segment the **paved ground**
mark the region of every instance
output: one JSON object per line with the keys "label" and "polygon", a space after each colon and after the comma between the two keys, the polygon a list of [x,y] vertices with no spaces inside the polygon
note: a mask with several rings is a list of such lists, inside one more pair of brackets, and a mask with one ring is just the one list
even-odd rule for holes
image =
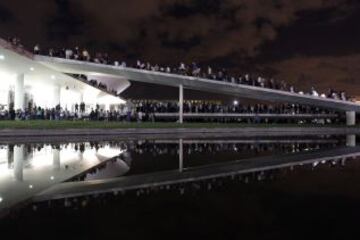
{"label": "paved ground", "polygon": [[84,141],[93,140],[110,140],[115,138],[120,140],[123,139],[149,139],[180,138],[190,138],[229,137],[275,136],[282,136],[329,135],[337,135],[360,134],[360,127],[349,128],[345,127],[270,127],[266,128],[250,127],[245,128],[185,128],[137,129],[133,128],[127,129],[6,129],[0,130],[0,143],[4,143],[15,142],[19,143],[30,142]]}

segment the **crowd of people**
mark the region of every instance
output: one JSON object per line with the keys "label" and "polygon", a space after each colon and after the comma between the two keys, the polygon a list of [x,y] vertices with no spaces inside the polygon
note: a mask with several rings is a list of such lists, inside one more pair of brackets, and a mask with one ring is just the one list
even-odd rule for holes
{"label": "crowd of people", "polygon": [[[82,113],[85,117],[85,113],[81,110],[76,112],[72,112],[66,109],[61,108],[59,104],[56,108],[44,108],[33,106],[35,107],[27,108],[24,110],[14,110],[12,107],[8,110],[4,110],[0,112],[0,120],[71,120],[78,119]],[[85,103],[82,103],[80,105],[82,110]]]}
{"label": "crowd of people", "polygon": [[[0,111],[0,120],[81,120],[121,122],[157,122],[176,121],[178,118],[179,107],[178,102],[174,101],[142,100],[133,100],[125,104],[106,110],[97,104],[91,108],[83,102],[74,104],[71,110],[63,108],[59,105],[54,108],[43,108],[30,105],[24,111],[20,110],[15,111],[12,107],[8,110]],[[333,123],[336,121],[342,121],[341,117],[335,119],[331,116],[339,116],[340,114],[336,112],[315,107],[305,106],[297,104],[281,104],[277,105],[265,104],[240,104],[236,101],[232,104],[225,104],[221,102],[211,101],[201,101],[190,100],[184,101],[183,110],[185,114],[190,113],[195,114],[188,117],[186,121],[199,122],[233,122],[256,123],[272,123],[282,121],[290,123],[298,123],[316,120],[318,114],[324,114],[329,116],[328,118],[321,117],[322,120],[317,123]],[[314,118],[302,117],[289,118],[288,115],[295,116],[300,114],[313,114]],[[277,117],[269,117],[265,114],[271,114],[280,115]],[[237,116],[231,114],[245,114],[248,116]],[[203,113],[210,114],[207,116],[196,115]],[[169,115],[163,114],[168,113]]]}
{"label": "crowd of people", "polygon": [[279,81],[273,78],[267,78],[253,74],[248,74],[248,73],[238,76],[232,75],[225,69],[214,69],[210,66],[203,67],[195,62],[188,64],[182,62],[177,66],[161,66],[157,64],[152,64],[149,62],[138,60],[133,64],[129,64],[124,61],[114,61],[110,60],[109,54],[97,52],[98,53],[93,54],[85,48],[75,47],[74,49],[70,48],[55,49],[51,48],[46,52],[42,51],[38,43],[34,48],[34,54],[39,55],[47,55],[51,57],[55,57],[85,61],[101,64],[112,65],[122,67],[130,67],[143,70],[161,72],[171,74],[179,74],[181,75],[198,77],[208,79],[236,84],[241,84],[278,90],[291,92],[292,93],[304,94],[319,97],[329,98],[346,101],[350,101],[351,97],[348,96],[345,91],[337,91],[331,88],[325,93],[320,93],[313,87],[307,91],[301,90],[292,85],[287,84],[285,81]]}
{"label": "crowd of people", "polygon": [[[285,154],[301,152],[305,149],[308,151],[323,149],[331,149],[339,145],[340,140],[331,140],[324,138],[323,141],[306,142],[294,140],[287,142],[249,142],[223,141],[207,142],[192,140],[189,142],[184,141],[183,148],[183,154],[186,159],[191,160],[198,154],[203,154],[210,157],[205,157],[201,162],[195,163],[188,163],[185,167],[194,167],[198,165],[204,165],[218,162],[217,157],[227,153],[228,158],[227,161],[238,160],[242,158],[248,158],[266,154]],[[177,158],[179,151],[178,141],[162,141],[158,142],[155,140],[133,140],[131,141],[118,142],[109,146],[118,147],[125,150],[118,158],[114,158],[110,164],[120,159],[124,160],[130,168],[132,174],[144,174],[153,171],[153,172],[172,169],[178,167],[177,162],[173,162],[169,163],[168,159],[173,157]],[[75,181],[84,181],[90,176],[94,178],[98,176],[103,176],[102,170],[106,168],[106,164],[102,164],[72,179]],[[141,161],[145,155],[147,162],[152,161],[157,161],[156,165],[149,165]],[[132,166],[132,159],[136,159],[135,164]]]}
{"label": "crowd of people", "polygon": [[[303,151],[304,149],[311,150],[315,150],[327,148],[332,148],[338,144],[338,141],[310,142],[303,142],[294,140],[293,142],[280,143],[275,141],[273,143],[265,142],[250,143],[233,141],[227,142],[217,141],[219,142],[200,142],[192,141],[183,145],[184,154],[190,156],[191,154],[202,153],[214,154],[223,152],[234,153],[252,153],[256,154],[269,152],[274,153],[291,153]],[[156,157],[169,154],[174,155],[178,155],[178,144],[164,143],[158,143],[150,141],[145,141],[133,144],[133,147],[129,147],[128,150],[134,154],[152,156]]]}
{"label": "crowd of people", "polygon": [[[339,114],[333,111],[321,109],[316,107],[305,106],[297,104],[279,104],[275,105],[267,104],[240,104],[236,101],[232,104],[226,104],[214,101],[197,101],[187,100],[189,101],[184,101],[183,110],[188,121],[203,122],[201,121],[214,122],[233,122],[256,123],[271,123],[284,121],[290,123],[298,123],[301,121],[307,120],[301,118],[293,119],[288,118],[288,116],[282,117],[279,115],[291,115],[295,116],[301,114],[326,114],[339,116]],[[174,120],[179,117],[175,114],[179,112],[179,106],[177,102],[173,101],[141,100],[134,100],[134,112],[128,115],[128,119],[133,119],[133,121],[165,121]],[[266,114],[276,114],[280,117],[276,118],[266,117]],[[230,114],[250,114],[250,116],[235,116]],[[326,123],[330,123],[334,120],[330,118],[326,119]],[[173,113],[174,115],[165,116],[161,113]],[[196,114],[209,114],[209,116],[196,116]],[[195,114],[190,117],[186,116],[187,113]]]}
{"label": "crowd of people", "polygon": [[[206,101],[192,100],[184,101],[183,108],[184,113],[238,113],[261,114],[311,114],[334,113],[334,111],[321,109],[317,107],[306,106],[298,104],[241,104],[237,101],[235,101],[231,104],[225,104],[221,102],[217,101]],[[133,100],[137,112],[170,113],[179,113],[179,106],[178,102],[174,101],[143,100]]]}
{"label": "crowd of people", "polygon": [[85,75],[81,74],[67,74],[81,81],[86,82],[86,83],[103,91],[105,91],[115,96],[120,96],[120,93],[118,92],[114,89],[109,88],[105,83],[98,81],[94,79],[87,79],[89,78]]}
{"label": "crowd of people", "polygon": [[[209,66],[205,69],[194,62],[189,65],[182,63],[177,66],[169,66],[163,67],[138,60],[135,64],[129,65],[124,61],[122,62],[110,60],[109,54],[103,53],[91,53],[85,48],[77,47],[73,48],[51,49],[47,52],[42,51],[40,45],[36,44],[33,50],[34,54],[45,55],[62,58],[86,61],[102,64],[109,64],[121,67],[131,67],[144,70],[199,77],[236,84],[242,84],[286,91],[296,93],[342,100],[350,100],[344,91],[336,91],[330,88],[327,93],[319,93],[315,88],[311,88],[310,92],[306,93],[297,89],[293,86],[290,86],[283,81],[279,81],[249,74],[245,74],[242,76],[233,76],[224,69],[218,70],[214,70]],[[86,113],[83,111],[62,109],[57,107],[52,109],[30,108],[24,111],[13,111],[15,110],[3,111],[0,115],[0,119],[35,119],[62,120],[83,119],[96,120],[119,121],[135,121],[139,122],[148,121],[152,122],[159,121],[172,121],[175,119],[160,117],[158,113],[177,113],[179,109],[178,103],[173,101],[166,102],[146,100],[136,100],[134,109],[124,106],[116,110],[104,110],[97,106]],[[186,101],[184,104],[184,113],[224,113],[275,114],[315,114],[334,113],[315,107],[305,106],[297,104],[285,104],[275,105],[263,104],[247,105],[233,104],[227,105],[206,101]],[[69,74],[93,86],[119,97],[119,93],[110,88],[105,84],[93,79],[88,79],[87,76],[79,74]],[[223,118],[207,118],[205,121],[229,122],[258,122],[271,123],[275,119],[258,118],[260,117],[243,119],[236,118],[230,119],[227,117]],[[23,48],[19,38],[13,38],[8,41],[15,46]],[[192,118],[191,121],[204,121],[203,119],[196,119]],[[305,122],[299,119],[294,122]],[[286,120],[293,123],[293,119]],[[332,122],[329,118],[326,122]]]}

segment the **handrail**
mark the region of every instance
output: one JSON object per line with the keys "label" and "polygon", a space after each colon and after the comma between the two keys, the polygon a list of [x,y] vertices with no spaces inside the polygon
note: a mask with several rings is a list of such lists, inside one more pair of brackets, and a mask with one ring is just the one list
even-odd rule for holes
{"label": "handrail", "polygon": [[84,79],[74,77],[70,75],[67,75],[77,80],[86,84],[99,90],[115,97],[121,97],[119,96],[115,93],[107,89],[105,89],[95,85],[93,85],[88,81]]}
{"label": "handrail", "polygon": [[[289,113],[281,114],[259,113],[183,113],[183,117],[194,117],[192,118],[201,117],[225,117],[232,118],[230,117],[239,118],[257,117],[266,118],[337,118],[339,114],[301,114],[303,113],[297,114],[293,114]],[[176,117],[180,114],[178,113],[154,113],[155,117]]]}

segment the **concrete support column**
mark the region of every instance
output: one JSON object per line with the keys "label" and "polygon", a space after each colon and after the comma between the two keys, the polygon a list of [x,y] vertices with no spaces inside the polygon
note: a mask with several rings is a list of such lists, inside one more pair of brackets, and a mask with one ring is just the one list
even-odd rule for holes
{"label": "concrete support column", "polygon": [[25,98],[24,79],[24,74],[20,74],[16,76],[15,85],[15,93],[14,106],[15,110],[21,109],[22,110],[26,109],[25,108]]}
{"label": "concrete support column", "polygon": [[349,126],[354,126],[356,123],[356,113],[353,111],[347,111],[346,114],[346,125]]}
{"label": "concrete support column", "polygon": [[61,168],[60,152],[61,151],[57,148],[55,149],[53,149],[53,168],[56,170],[60,170]]}
{"label": "concrete support column", "polygon": [[347,135],[346,138],[346,146],[349,147],[356,147],[356,135]]}
{"label": "concrete support column", "polygon": [[57,86],[54,86],[53,104],[54,109],[57,106],[61,104],[61,97],[60,99],[61,93],[61,87],[59,85],[55,85]]}
{"label": "concrete support column", "polygon": [[184,100],[183,99],[183,85],[179,85],[179,123],[182,124],[183,122],[183,104]]}
{"label": "concrete support column", "polygon": [[184,167],[183,160],[183,139],[179,139],[179,172],[183,172]]}
{"label": "concrete support column", "polygon": [[80,92],[80,100],[79,98],[80,102],[80,103],[84,102],[84,93],[82,92]]}
{"label": "concrete support column", "polygon": [[15,146],[14,149],[14,176],[17,181],[23,181],[23,164],[25,156],[25,149],[24,145],[19,145],[21,146]]}
{"label": "concrete support column", "polygon": [[10,145],[8,145],[7,152],[7,158],[8,168],[10,169],[11,164],[12,164],[14,159],[13,152]]}

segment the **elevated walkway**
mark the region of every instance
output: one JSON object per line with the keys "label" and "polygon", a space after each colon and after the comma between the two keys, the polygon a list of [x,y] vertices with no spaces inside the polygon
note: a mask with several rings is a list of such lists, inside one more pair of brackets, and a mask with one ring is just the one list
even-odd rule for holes
{"label": "elevated walkway", "polygon": [[244,98],[269,101],[274,102],[282,102],[298,104],[309,105],[323,108],[340,110],[345,111],[360,112],[360,105],[352,102],[319,97],[265,88],[219,81],[168,73],[143,70],[118,66],[114,66],[81,61],[58,58],[37,55],[33,57],[37,62],[41,63],[57,71],[78,74],[82,74],[86,75],[91,74],[116,76],[133,81],[176,87],[182,86],[183,88],[208,92],[226,94]]}

